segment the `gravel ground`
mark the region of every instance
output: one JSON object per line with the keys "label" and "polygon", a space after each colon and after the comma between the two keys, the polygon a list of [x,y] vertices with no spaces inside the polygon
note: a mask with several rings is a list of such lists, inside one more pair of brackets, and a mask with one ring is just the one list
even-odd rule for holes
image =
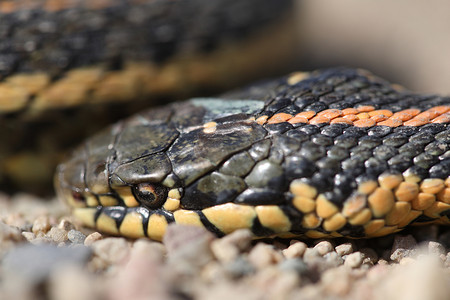
{"label": "gravel ground", "polygon": [[223,238],[218,238],[201,228],[174,225],[169,227],[163,243],[154,242],[142,239],[134,241],[118,237],[111,237],[81,228],[72,220],[62,204],[55,200],[47,201],[23,194],[10,197],[0,194],[0,299],[7,299],[171,299],[342,299],[447,299],[450,292],[450,230],[434,226],[416,227],[400,234],[372,240],[263,240],[255,241],[248,230],[238,231]]}

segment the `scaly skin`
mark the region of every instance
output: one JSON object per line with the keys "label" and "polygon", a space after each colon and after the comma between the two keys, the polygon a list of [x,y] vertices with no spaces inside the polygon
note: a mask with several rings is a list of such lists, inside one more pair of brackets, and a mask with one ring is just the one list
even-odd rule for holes
{"label": "scaly skin", "polygon": [[355,237],[374,237],[396,232],[412,223],[436,222],[449,225],[450,201],[450,98],[416,94],[378,78],[366,71],[350,69],[330,69],[308,73],[298,73],[211,99],[198,98],[142,112],[111,127],[83,143],[68,161],[59,166],[56,176],[56,185],[60,195],[73,207],[74,213],[84,224],[108,233],[136,238],[146,236],[160,241],[169,222],[202,226],[219,235],[227,234],[239,228],[249,228],[257,236]]}
{"label": "scaly skin", "polygon": [[0,2],[0,135],[2,139],[0,146],[0,190],[9,191],[47,192],[51,190],[51,178],[57,163],[65,150],[70,149],[88,136],[109,124],[155,103],[224,90],[276,70],[292,58],[294,50],[292,17],[289,13],[292,7],[292,0],[244,0],[240,1],[172,0],[19,0]]}

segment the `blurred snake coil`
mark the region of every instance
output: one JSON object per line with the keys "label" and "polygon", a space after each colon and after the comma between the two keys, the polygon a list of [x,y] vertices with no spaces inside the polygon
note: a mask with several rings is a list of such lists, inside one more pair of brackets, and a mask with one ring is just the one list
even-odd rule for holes
{"label": "blurred snake coil", "polygon": [[268,74],[276,74],[292,61],[295,50],[293,7],[293,0],[242,0],[238,1],[218,0],[213,1],[201,0],[24,0],[4,1],[0,2],[0,138],[0,190],[8,192],[23,191],[46,194],[52,191],[52,175],[64,152],[107,125],[151,105],[220,92]]}
{"label": "blurred snake coil", "polygon": [[[258,83],[211,98],[198,96],[245,81],[291,57],[292,48],[286,34],[292,26],[286,14],[292,7],[291,1],[247,0],[234,3],[223,1],[53,1],[5,1],[0,4],[0,35],[5,41],[0,47],[0,88],[1,134],[10,138],[0,146],[0,182],[6,187],[39,185],[30,170],[41,168],[33,163],[61,157],[60,150],[80,141],[82,135],[97,130],[84,128],[94,122],[100,125],[123,114],[140,109],[136,114],[116,123],[82,143],[56,170],[55,184],[58,195],[68,203],[76,217],[85,225],[113,235],[161,240],[169,223],[201,226],[221,237],[240,228],[250,229],[256,237],[333,237],[370,238],[397,232],[411,224],[450,224],[450,98],[436,95],[419,95],[361,69],[339,68],[293,73],[287,76]],[[196,96],[188,100],[141,110],[149,102],[185,97]]]}

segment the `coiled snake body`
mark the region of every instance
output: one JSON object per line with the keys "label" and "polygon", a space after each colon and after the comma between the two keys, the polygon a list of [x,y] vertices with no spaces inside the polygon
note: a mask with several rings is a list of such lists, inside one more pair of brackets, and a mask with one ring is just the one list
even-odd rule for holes
{"label": "coiled snake body", "polygon": [[186,98],[190,95],[211,94],[274,71],[293,57],[292,0],[244,0],[238,1],[174,0],[17,0],[13,1],[0,1],[0,137],[0,190],[9,192],[20,191],[50,193],[52,173],[62,152],[73,147],[89,135],[121,118],[157,102]]}
{"label": "coiled snake body", "polygon": [[449,225],[450,198],[450,98],[430,95],[418,95],[391,84],[365,71],[339,68],[292,75],[252,86],[240,91],[209,99],[198,98],[145,111],[117,124],[88,140],[76,150],[71,158],[59,166],[56,176],[57,189],[73,208],[74,214],[85,224],[108,233],[137,238],[147,236],[160,241],[168,224],[173,222],[204,227],[220,236],[241,228],[248,228],[257,236],[284,236],[301,235],[313,238],[326,237],[374,237],[396,232],[412,223],[436,222]]}

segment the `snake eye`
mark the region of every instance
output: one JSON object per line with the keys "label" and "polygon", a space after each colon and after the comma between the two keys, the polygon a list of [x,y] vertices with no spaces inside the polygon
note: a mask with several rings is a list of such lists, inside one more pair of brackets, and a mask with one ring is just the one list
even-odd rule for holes
{"label": "snake eye", "polygon": [[133,186],[133,192],[138,202],[140,202],[144,206],[148,208],[153,209],[161,207],[165,201],[167,197],[168,192],[168,188],[158,185],[146,183],[141,183]]}

